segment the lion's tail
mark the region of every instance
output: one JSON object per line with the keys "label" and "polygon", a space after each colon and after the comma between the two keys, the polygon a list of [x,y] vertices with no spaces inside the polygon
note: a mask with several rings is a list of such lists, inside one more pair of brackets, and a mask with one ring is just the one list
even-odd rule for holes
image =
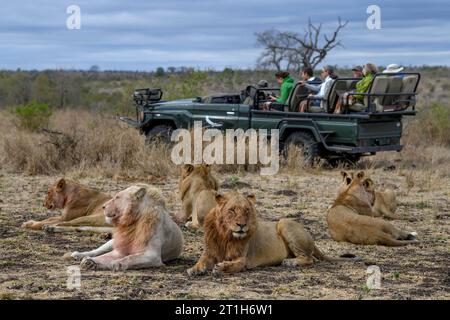
{"label": "lion's tail", "polygon": [[362,261],[362,259],[352,254],[347,253],[342,255],[341,256],[336,258],[327,256],[318,249],[317,246],[314,246],[314,250],[313,255],[316,259],[323,261],[336,262],[349,262]]}

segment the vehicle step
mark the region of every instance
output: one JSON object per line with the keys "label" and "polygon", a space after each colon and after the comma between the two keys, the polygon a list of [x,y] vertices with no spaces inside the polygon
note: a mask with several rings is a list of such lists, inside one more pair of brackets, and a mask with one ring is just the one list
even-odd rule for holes
{"label": "vehicle step", "polygon": [[336,132],[334,131],[319,131],[319,133],[323,135],[326,134],[333,134]]}

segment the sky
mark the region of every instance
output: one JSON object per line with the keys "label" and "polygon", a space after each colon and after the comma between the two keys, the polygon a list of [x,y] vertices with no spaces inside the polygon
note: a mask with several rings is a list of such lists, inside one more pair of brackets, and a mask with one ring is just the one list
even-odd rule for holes
{"label": "sky", "polygon": [[[349,22],[340,35],[343,46],[332,51],[323,63],[344,66],[373,62],[379,65],[394,63],[405,65],[450,65],[450,0],[444,0],[375,0],[371,1],[357,0],[326,1],[322,0],[137,0],[130,1],[108,0],[0,0],[0,69],[88,69],[93,65],[98,65],[101,70],[129,70],[150,71],[158,67],[185,66],[203,69],[211,68],[220,70],[226,67],[247,69],[255,67],[256,61],[262,50],[256,43],[255,33],[273,28],[289,31],[301,32],[306,25],[309,17],[315,23],[322,23],[324,32],[331,32],[336,25],[338,16]],[[366,11],[369,5],[379,5],[381,12],[381,29],[369,30],[366,24],[369,15]],[[81,29],[69,30],[65,24],[70,15],[66,11],[70,5],[78,5],[81,11]]]}

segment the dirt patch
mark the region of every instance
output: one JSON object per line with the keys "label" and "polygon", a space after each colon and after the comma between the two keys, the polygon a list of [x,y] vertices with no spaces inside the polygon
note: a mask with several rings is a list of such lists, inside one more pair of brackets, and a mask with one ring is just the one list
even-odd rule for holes
{"label": "dirt patch", "polygon": [[[286,217],[302,222],[315,239],[318,247],[326,254],[332,256],[351,254],[361,257],[364,261],[353,263],[337,263],[319,262],[310,267],[292,269],[281,266],[261,268],[230,276],[218,278],[211,275],[197,278],[188,278],[185,270],[194,264],[202,252],[203,232],[194,232],[182,227],[185,240],[185,248],[180,258],[169,263],[165,267],[139,271],[114,272],[106,271],[82,271],[81,290],[71,290],[67,288],[67,267],[78,263],[62,260],[63,253],[91,249],[103,243],[105,239],[103,235],[83,234],[47,234],[41,231],[25,231],[18,226],[28,219],[42,219],[49,215],[41,205],[48,186],[58,177],[40,176],[27,176],[3,173],[0,177],[0,268],[2,275],[0,279],[0,298],[7,299],[23,298],[46,299],[52,298],[71,299],[202,299],[206,298],[267,299],[450,299],[449,207],[450,185],[447,180],[427,188],[427,180],[421,181],[422,174],[416,173],[413,187],[408,181],[408,176],[394,169],[387,171],[381,169],[371,170],[376,184],[386,180],[396,190],[400,204],[397,212],[416,221],[393,221],[395,225],[405,230],[418,232],[419,245],[396,248],[352,245],[331,240],[325,220],[326,210],[333,201],[340,182],[339,171],[316,171],[299,175],[291,174],[281,174],[275,177],[262,177],[256,174],[246,174],[239,177],[242,192],[253,192],[257,198],[257,208],[261,219],[274,220]],[[125,179],[83,178],[79,182],[113,193],[126,187],[132,182]],[[174,213],[181,208],[175,189],[179,178],[173,177],[162,182],[154,181],[166,196],[169,210]],[[367,278],[367,265],[379,265],[382,275],[381,290],[369,290],[365,287]],[[227,180],[225,175],[219,177],[222,182]],[[422,179],[430,179],[424,173]]]}

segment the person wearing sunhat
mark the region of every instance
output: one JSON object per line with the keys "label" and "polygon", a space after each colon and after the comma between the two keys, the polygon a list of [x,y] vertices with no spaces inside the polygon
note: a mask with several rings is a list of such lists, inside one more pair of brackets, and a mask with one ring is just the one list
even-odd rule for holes
{"label": "person wearing sunhat", "polygon": [[398,73],[404,70],[404,67],[401,66],[397,64],[389,64],[383,72],[384,73]]}
{"label": "person wearing sunhat", "polygon": [[359,65],[356,65],[352,67],[353,77],[358,78],[362,78],[364,76],[363,73],[363,67]]}

